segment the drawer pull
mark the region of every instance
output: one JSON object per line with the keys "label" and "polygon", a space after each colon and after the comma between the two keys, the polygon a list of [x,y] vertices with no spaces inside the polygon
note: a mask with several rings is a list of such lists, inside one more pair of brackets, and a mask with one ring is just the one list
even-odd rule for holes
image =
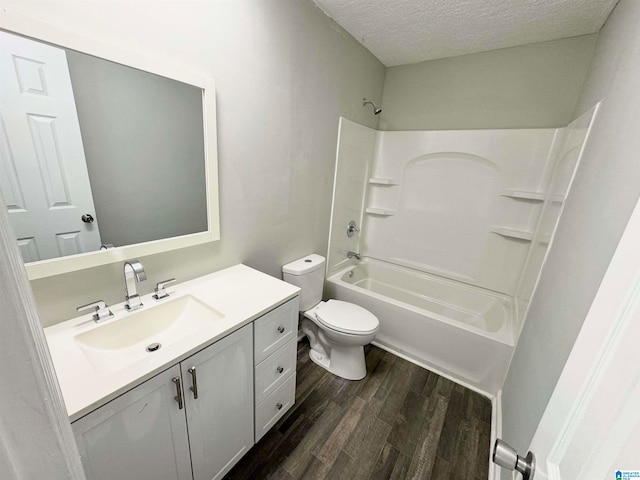
{"label": "drawer pull", "polygon": [[181,386],[179,377],[174,377],[173,376],[172,381],[176,386],[177,394],[178,395],[173,398],[177,401],[179,410],[183,409],[183,399]]}
{"label": "drawer pull", "polygon": [[277,330],[278,330],[278,332],[282,334],[282,332],[283,334],[285,330],[284,326],[279,326]]}
{"label": "drawer pull", "polygon": [[279,410],[281,410],[283,406],[283,404],[279,402],[276,404],[276,408]]}
{"label": "drawer pull", "polygon": [[276,369],[279,374],[282,374],[284,370],[285,369],[281,366],[278,366],[277,369]]}

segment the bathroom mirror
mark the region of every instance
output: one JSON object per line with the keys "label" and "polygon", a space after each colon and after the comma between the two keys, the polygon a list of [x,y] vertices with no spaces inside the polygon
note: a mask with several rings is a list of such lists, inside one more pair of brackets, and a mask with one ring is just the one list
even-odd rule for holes
{"label": "bathroom mirror", "polygon": [[[215,94],[213,80],[205,76],[148,56],[121,49],[30,19],[14,16],[5,11],[0,14],[0,32],[3,91],[0,95],[0,183],[30,280],[198,244],[219,239]],[[25,208],[30,205],[43,205],[39,209]],[[51,100],[53,90],[60,98]]]}

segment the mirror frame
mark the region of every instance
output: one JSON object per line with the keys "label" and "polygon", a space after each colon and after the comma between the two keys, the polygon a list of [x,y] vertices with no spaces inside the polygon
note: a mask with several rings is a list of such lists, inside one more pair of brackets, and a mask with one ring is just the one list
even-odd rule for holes
{"label": "mirror frame", "polygon": [[137,69],[195,86],[203,90],[203,116],[207,202],[207,211],[208,231],[157,240],[105,250],[49,259],[25,264],[29,279],[32,280],[118,262],[124,261],[130,258],[155,254],[219,240],[220,236],[218,186],[216,106],[214,80],[205,74],[178,65],[160,57],[129,50],[81,35],[63,28],[13,12],[0,7],[0,29],[13,33],[84,53]]}

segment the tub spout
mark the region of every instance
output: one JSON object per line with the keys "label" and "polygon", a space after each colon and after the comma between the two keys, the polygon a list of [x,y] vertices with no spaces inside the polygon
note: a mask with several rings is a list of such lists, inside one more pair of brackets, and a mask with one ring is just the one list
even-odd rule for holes
{"label": "tub spout", "polygon": [[361,261],[361,256],[360,254],[355,252],[350,251],[347,253],[347,257],[350,259],[354,258],[355,259],[359,261],[360,259]]}

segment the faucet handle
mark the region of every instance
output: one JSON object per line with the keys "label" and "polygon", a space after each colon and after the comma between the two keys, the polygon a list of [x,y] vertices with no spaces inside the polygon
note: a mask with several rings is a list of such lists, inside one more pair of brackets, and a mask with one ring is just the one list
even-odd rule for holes
{"label": "faucet handle", "polygon": [[152,297],[157,300],[160,300],[169,296],[169,293],[165,291],[165,286],[176,281],[175,277],[171,279],[169,279],[157,282],[156,286],[154,290],[155,292],[153,296]]}
{"label": "faucet handle", "polygon": [[99,300],[76,308],[78,312],[79,312],[93,308],[95,312],[92,319],[96,322],[100,322],[114,317],[114,314],[110,311],[106,302],[102,300]]}
{"label": "faucet handle", "polygon": [[347,231],[347,235],[350,239],[356,233],[360,233],[360,229],[357,226],[356,221],[352,220],[348,223],[346,233]]}

